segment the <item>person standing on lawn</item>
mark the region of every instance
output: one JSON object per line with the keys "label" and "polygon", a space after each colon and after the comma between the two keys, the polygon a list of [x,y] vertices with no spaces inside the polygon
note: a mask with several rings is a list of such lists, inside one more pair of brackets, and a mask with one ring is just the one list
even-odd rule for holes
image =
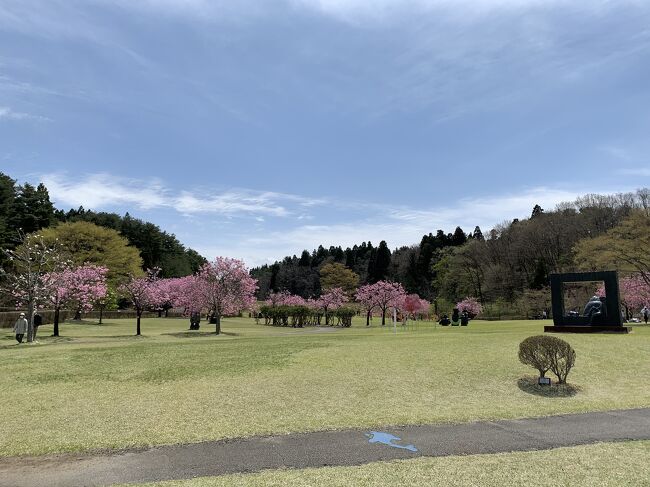
{"label": "person standing on lawn", "polygon": [[643,317],[645,324],[648,324],[648,321],[650,317],[650,310],[647,305],[642,308],[641,313]]}
{"label": "person standing on lawn", "polygon": [[16,339],[19,344],[23,342],[22,341],[24,336],[27,331],[28,323],[25,317],[25,313],[20,313],[19,317],[15,323],[14,327],[14,331]]}

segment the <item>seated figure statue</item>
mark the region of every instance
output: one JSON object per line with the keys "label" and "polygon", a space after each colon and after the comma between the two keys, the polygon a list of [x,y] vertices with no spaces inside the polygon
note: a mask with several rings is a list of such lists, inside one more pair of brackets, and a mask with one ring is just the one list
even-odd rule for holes
{"label": "seated figure statue", "polygon": [[583,316],[589,318],[589,324],[596,324],[603,323],[606,317],[605,297],[593,296],[589,301],[585,307],[583,312]]}

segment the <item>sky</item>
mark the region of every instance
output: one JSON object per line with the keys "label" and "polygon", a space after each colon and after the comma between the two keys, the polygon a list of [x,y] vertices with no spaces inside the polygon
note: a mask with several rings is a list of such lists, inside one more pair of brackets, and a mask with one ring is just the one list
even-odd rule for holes
{"label": "sky", "polygon": [[153,222],[208,258],[226,254],[256,266],[315,247],[385,240],[391,248],[418,243],[424,233],[480,226],[485,231],[504,221],[528,216],[536,203],[547,209],[582,194],[628,191],[650,185],[650,0],[70,0],[0,0],[0,169],[20,182],[45,183],[57,207],[126,213]]}

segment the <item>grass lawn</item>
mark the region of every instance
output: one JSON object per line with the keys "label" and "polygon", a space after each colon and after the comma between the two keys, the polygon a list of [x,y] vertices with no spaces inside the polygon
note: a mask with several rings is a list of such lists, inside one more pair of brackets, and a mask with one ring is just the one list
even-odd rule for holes
{"label": "grass lawn", "polygon": [[224,319],[224,335],[217,337],[202,327],[201,333],[187,332],[188,320],[143,319],[143,337],[134,337],[135,320],[113,320],[101,325],[62,324],[60,339],[44,338],[52,332],[49,325],[40,330],[39,344],[16,346],[9,329],[0,331],[0,387],[3,411],[0,421],[0,456],[8,456],[198,441],[260,434],[401,424],[456,422],[650,406],[650,327],[637,326],[631,335],[564,335],[577,351],[576,366],[568,380],[580,388],[575,396],[545,397],[527,392],[517,381],[535,372],[519,363],[516,350],[521,339],[541,332],[544,321],[474,322],[467,328],[420,324],[417,330],[392,332],[390,328],[366,327],[360,319],[349,329],[300,329],[264,327],[248,319]]}
{"label": "grass lawn", "polygon": [[372,463],[356,467],[332,467],[311,469],[266,471],[258,474],[245,474],[146,484],[139,487],[222,487],[236,485],[242,487],[277,487],[289,485],[304,485],[313,487],[374,486],[479,486],[483,487],[583,486],[641,487],[650,485],[650,442],[628,442],[624,443],[607,443],[535,452],[520,452],[503,454],[426,458],[400,461]]}

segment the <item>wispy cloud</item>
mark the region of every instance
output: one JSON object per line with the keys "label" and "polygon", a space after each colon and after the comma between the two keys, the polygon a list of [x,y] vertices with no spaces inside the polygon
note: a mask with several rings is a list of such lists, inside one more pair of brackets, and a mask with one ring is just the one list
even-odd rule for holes
{"label": "wispy cloud", "polygon": [[[363,208],[364,216],[355,215],[332,224],[300,224],[287,229],[257,232],[245,232],[219,244],[198,241],[193,244],[206,256],[231,255],[244,259],[249,265],[260,265],[273,262],[287,255],[299,255],[303,249],[311,250],[320,246],[340,245],[345,248],[366,241],[371,241],[376,244],[385,239],[391,248],[417,244],[423,235],[441,229],[450,233],[457,225],[470,233],[478,224],[485,232],[506,220],[529,217],[534,205],[539,204],[549,211],[559,203],[573,200],[588,190],[571,190],[543,187],[525,189],[505,195],[463,199],[444,206],[420,209],[408,207],[396,207],[388,205],[367,205]],[[358,208],[356,203],[348,202],[348,206]]]}
{"label": "wispy cloud", "polygon": [[[74,207],[82,206],[86,208],[98,210],[116,208],[133,207],[145,210],[158,209],[172,209],[184,215],[211,214],[226,216],[244,215],[285,217],[293,214],[294,210],[304,209],[323,204],[326,200],[273,192],[260,192],[244,189],[238,189],[219,192],[203,189],[174,191],[158,179],[146,181],[135,179],[121,178],[106,174],[89,174],[82,178],[73,178],[67,175],[57,174],[45,174],[40,178],[48,188],[53,200],[59,204]],[[285,205],[289,203],[293,205],[290,210]]]}
{"label": "wispy cloud", "polygon": [[650,177],[650,165],[645,167],[629,168],[624,168],[617,171],[618,174],[626,176]]}
{"label": "wispy cloud", "polygon": [[25,121],[52,121],[48,118],[43,116],[22,112],[15,111],[8,107],[4,106],[0,106],[0,121],[4,120]]}

